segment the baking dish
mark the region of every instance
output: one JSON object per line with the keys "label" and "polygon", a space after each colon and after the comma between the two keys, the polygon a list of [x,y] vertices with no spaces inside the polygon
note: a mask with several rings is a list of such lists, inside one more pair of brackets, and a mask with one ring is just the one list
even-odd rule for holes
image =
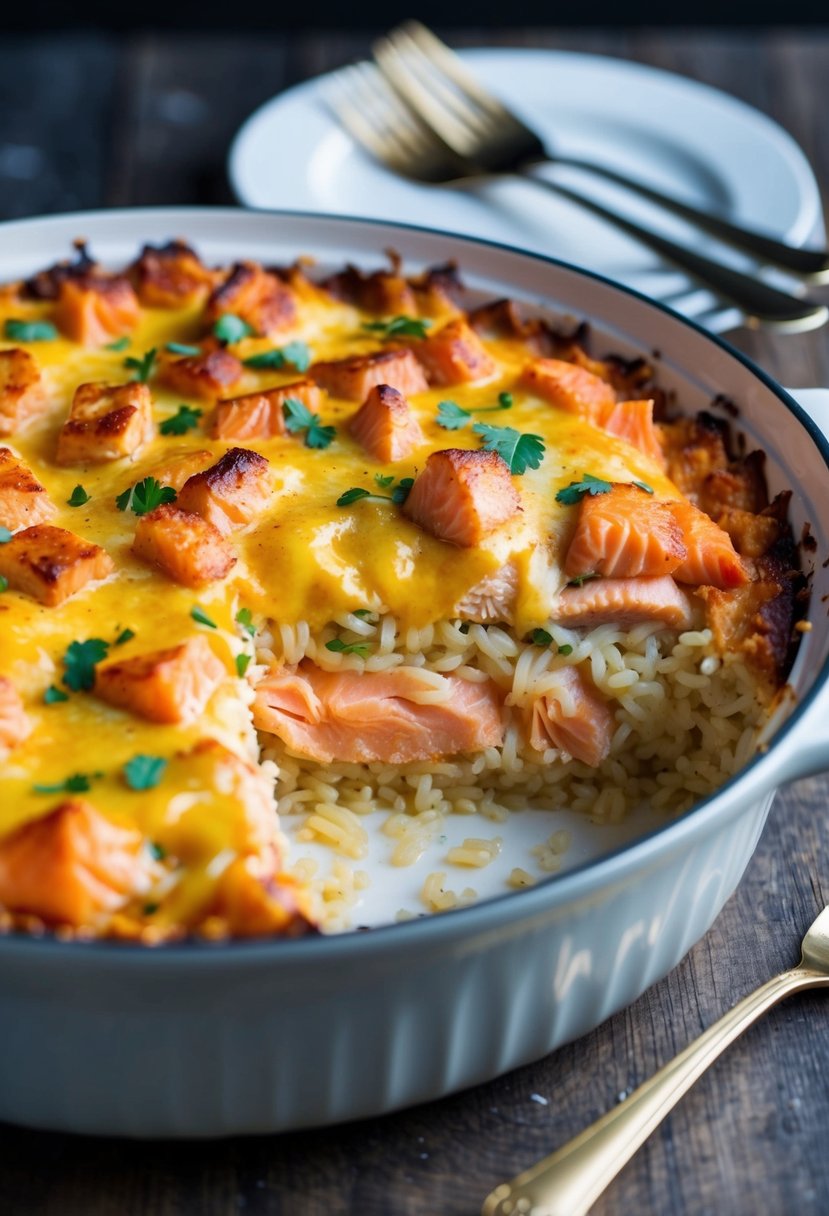
{"label": "baking dish", "polygon": [[662,307],[575,268],[505,247],[392,224],[285,214],[180,209],[113,212],[24,221],[0,227],[0,277],[15,278],[64,255],[72,239],[83,234],[104,263],[124,262],[140,242],[184,235],[209,259],[251,256],[270,264],[289,261],[302,251],[328,264],[377,265],[380,250],[393,246],[412,268],[457,258],[469,285],[487,295],[513,295],[545,310],[591,321],[596,349],[629,354],[658,352],[661,383],[681,390],[684,406],[693,411],[721,394],[738,405],[738,427],[767,452],[770,488],[795,487],[792,520],[796,536],[808,521],[815,544],[811,621],[767,748],[715,795],[676,822],[630,822],[621,837],[587,824],[575,867],[548,882],[441,916],[344,936],[275,942],[177,945],[156,949],[9,936],[0,940],[0,1119],[70,1131],[141,1136],[212,1136],[291,1129],[377,1114],[469,1086],[534,1059],[594,1026],[668,971],[709,926],[746,868],[778,785],[824,767],[829,625],[820,605],[829,577],[822,564],[829,551],[829,447],[813,417],[829,416],[829,393],[804,395],[810,414],[735,351]]}

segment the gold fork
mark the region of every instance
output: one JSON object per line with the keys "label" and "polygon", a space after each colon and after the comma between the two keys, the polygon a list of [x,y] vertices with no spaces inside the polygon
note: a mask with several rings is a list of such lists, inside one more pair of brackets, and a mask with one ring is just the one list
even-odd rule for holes
{"label": "gold fork", "polygon": [[509,1182],[497,1186],[483,1203],[482,1216],[583,1216],[619,1172],[693,1084],[735,1039],[783,998],[807,988],[829,987],[829,906],[822,911],[803,938],[800,965],[776,976],[744,999],[615,1108],[560,1149]]}

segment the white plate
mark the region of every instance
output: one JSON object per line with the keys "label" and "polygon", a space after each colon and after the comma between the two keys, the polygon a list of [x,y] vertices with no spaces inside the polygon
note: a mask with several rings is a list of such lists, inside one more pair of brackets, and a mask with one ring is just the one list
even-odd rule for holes
{"label": "white plate", "polygon": [[[824,235],[819,190],[805,155],[787,133],[763,114],[719,91],[661,70],[603,57],[548,50],[490,49],[461,52],[480,78],[564,154],[582,154],[733,219],[801,245]],[[657,298],[719,333],[740,323],[739,311],[722,306],[646,248],[573,203],[521,182],[503,182],[477,193],[422,186],[394,176],[362,152],[340,128],[324,105],[325,76],[288,90],[256,111],[239,131],[230,152],[229,175],[238,199],[252,208],[280,207],[325,214],[362,216],[421,224],[510,243],[593,269]],[[701,250],[713,244],[694,230],[596,177],[557,168],[556,177]]]}

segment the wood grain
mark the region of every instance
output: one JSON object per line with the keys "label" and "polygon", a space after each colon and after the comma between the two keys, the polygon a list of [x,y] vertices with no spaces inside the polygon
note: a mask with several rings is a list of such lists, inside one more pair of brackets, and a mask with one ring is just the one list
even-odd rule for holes
{"label": "wood grain", "polygon": [[[476,1216],[487,1190],[573,1135],[645,1078],[754,985],[797,959],[800,936],[829,895],[829,781],[821,777],[783,791],[744,881],[710,933],[666,979],[590,1035],[527,1068],[472,1091],[387,1118],[319,1132],[205,1144],[124,1143],[0,1128],[0,1214],[35,1216],[339,1216]],[[281,36],[143,36],[124,43],[106,37],[6,38],[0,46],[0,215],[5,217],[107,204],[230,202],[223,166],[231,135],[250,110],[286,85],[345,62],[367,50],[364,35],[309,32]],[[758,1025],[699,1083],[596,1206],[597,1216],[649,1213],[677,1216],[824,1216],[829,1210],[829,1003],[817,995],[791,1000]],[[731,33],[525,30],[453,32],[455,43],[552,46],[625,56],[723,87],[778,119],[801,142],[823,183],[829,183],[829,136],[823,99],[829,68],[827,32]],[[825,333],[788,339],[740,331],[731,340],[789,385],[829,384],[829,339]]]}

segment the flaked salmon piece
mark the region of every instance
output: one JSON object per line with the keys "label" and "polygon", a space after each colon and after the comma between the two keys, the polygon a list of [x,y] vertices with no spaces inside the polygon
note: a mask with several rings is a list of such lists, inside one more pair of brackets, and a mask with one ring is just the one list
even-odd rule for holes
{"label": "flaked salmon piece", "polygon": [[138,324],[141,306],[128,279],[91,274],[86,276],[70,277],[61,280],[54,312],[55,323],[66,337],[85,346],[101,346],[115,338],[130,334]]}
{"label": "flaked salmon piece", "polygon": [[266,508],[272,493],[272,477],[268,460],[258,453],[242,448],[231,448],[211,467],[190,477],[185,483],[178,497],[178,505],[182,510],[196,513],[212,524],[224,535],[256,518]]}
{"label": "flaked salmon piece", "polygon": [[381,384],[391,385],[406,397],[429,389],[422,367],[410,349],[391,349],[329,362],[321,362],[311,365],[310,374],[313,380],[333,396],[342,399],[361,402],[365,400],[371,389]]}
{"label": "flaked salmon piece", "polygon": [[670,575],[653,578],[629,578],[615,579],[603,578],[587,581],[582,586],[563,589],[553,607],[551,617],[555,622],[570,628],[592,629],[604,624],[613,624],[624,630],[650,622],[664,623],[666,627],[681,629],[691,628],[696,617],[690,597],[678,587]]}
{"label": "flaked salmon piece", "polygon": [[609,705],[596,690],[591,687],[574,667],[566,667],[559,671],[560,686],[537,699],[531,710],[530,745],[534,750],[542,752],[549,747],[557,748],[591,767],[598,767],[609,753],[613,733],[614,717]]}
{"label": "flaked salmon piece", "polygon": [[312,923],[308,896],[298,879],[289,874],[264,868],[260,856],[237,857],[222,871],[210,904],[203,912],[206,916],[219,918],[230,936],[239,938],[278,937],[294,938],[319,932]]}
{"label": "flaked salmon piece", "polygon": [[34,358],[29,352],[19,348],[0,351],[0,436],[11,435],[31,419],[41,414],[48,405],[40,371]]}
{"label": "flaked salmon piece", "polygon": [[215,457],[209,449],[191,449],[178,449],[173,453],[147,468],[146,475],[154,478],[163,486],[171,486],[178,493],[186,481],[194,474],[208,467]]}
{"label": "flaked salmon piece", "polygon": [[167,386],[185,395],[211,401],[232,390],[242,378],[244,371],[242,363],[229,351],[222,349],[214,349],[197,356],[188,356],[170,361],[162,365],[160,377]]}
{"label": "flaked salmon piece", "polygon": [[211,695],[227,675],[224,664],[216,657],[206,637],[197,634],[176,646],[97,666],[95,673],[94,694],[105,702],[153,722],[171,724],[192,722],[199,717]]}
{"label": "flaked salmon piece", "polygon": [[215,285],[218,275],[204,265],[196,252],[183,240],[172,240],[163,245],[157,246],[145,244],[138,258],[129,268],[128,273],[142,305],[155,308],[171,309],[193,304],[206,297]]}
{"label": "flaked salmon piece", "polygon": [[290,288],[275,275],[267,272],[256,262],[244,261],[234,265],[225,281],[214,289],[207,303],[205,317],[208,324],[214,324],[222,315],[231,314],[239,317],[249,325],[257,335],[266,336],[278,333],[295,324],[297,311],[294,295]]}
{"label": "flaked salmon piece", "polygon": [[518,514],[522,510],[519,495],[512,482],[507,464],[496,452],[481,450],[447,449],[430,454],[423,470],[417,477],[403,508],[404,515],[438,538],[461,547],[475,546],[498,527]]}
{"label": "flaked salmon piece", "polygon": [[348,426],[349,432],[372,458],[384,463],[390,463],[404,459],[417,447],[424,442],[422,431],[405,397],[396,389],[385,383],[372,388],[363,404],[350,420]]}
{"label": "flaked salmon piece", "polygon": [[47,524],[37,524],[16,533],[8,543],[0,545],[0,572],[12,589],[28,595],[47,606],[56,606],[76,593],[90,581],[106,577],[114,568],[114,563],[105,550],[67,530]]}
{"label": "flaked salmon piece", "polygon": [[31,734],[32,727],[19,693],[11,680],[0,674],[0,756],[5,751],[15,748]]}
{"label": "flaked salmon piece", "polygon": [[0,524],[13,532],[20,528],[43,522],[52,516],[56,510],[45,489],[28,467],[8,447],[0,447]]}
{"label": "flaked salmon piece", "polygon": [[569,578],[595,573],[608,578],[651,577],[673,573],[686,558],[682,528],[673,515],[672,506],[661,502],[636,487],[616,484],[609,492],[596,495],[585,495],[579,505],[575,530],[565,558],[564,569]]}
{"label": "flaked salmon piece", "polygon": [[267,438],[284,435],[286,430],[283,406],[288,399],[298,400],[313,413],[318,413],[323,399],[323,392],[316,383],[308,378],[259,392],[219,401],[212,420],[210,433],[213,438],[242,439]]}
{"label": "flaked salmon piece", "polygon": [[458,318],[449,322],[438,332],[422,341],[416,351],[417,358],[425,369],[430,384],[442,386],[454,385],[487,379],[495,375],[498,365],[486,348],[480,337],[465,319]]}
{"label": "flaked salmon piece", "polygon": [[552,404],[598,426],[603,425],[616,403],[616,396],[612,386],[585,368],[562,360],[546,358],[534,360],[524,368],[520,380],[522,387]]}
{"label": "flaked salmon piece", "polygon": [[611,435],[625,440],[660,466],[665,468],[665,458],[653,418],[654,403],[652,399],[620,401],[608,413],[602,424],[604,430]]}
{"label": "flaked salmon piece", "polygon": [[158,567],[171,579],[183,585],[196,588],[226,577],[238,560],[228,542],[214,525],[197,514],[183,510],[171,504],[163,504],[138,519],[132,549],[136,556]]}
{"label": "flaked salmon piece", "polygon": [[148,889],[155,866],[138,830],[109,821],[86,799],[68,799],[38,819],[26,822],[0,839],[0,904],[11,912],[34,914],[46,922],[87,927]]}
{"label": "flaked salmon piece", "polygon": [[58,436],[56,460],[60,465],[99,463],[110,461],[133,455],[154,436],[153,403],[149,388],[144,382],[115,385],[97,382],[80,384],[74,394],[69,416]]}
{"label": "flaked salmon piece", "polygon": [[462,619],[483,623],[501,622],[511,624],[513,620],[513,613],[518,584],[518,572],[515,563],[511,561],[492,574],[486,576],[467,593],[453,608],[453,613]]}
{"label": "flaked salmon piece", "polygon": [[[415,668],[399,668],[377,673],[361,673],[348,670],[325,672],[306,661],[296,672],[274,671],[258,684],[253,712],[256,728],[280,737],[291,752],[325,763],[335,760],[364,763],[376,761],[398,764],[478,751],[503,742],[500,694],[492,681],[477,683],[446,675],[447,701],[434,704],[435,685]],[[306,693],[300,689],[302,680],[310,686]]]}
{"label": "flaked salmon piece", "polygon": [[728,534],[702,511],[689,501],[677,501],[667,504],[681,532],[686,555],[673,573],[678,582],[694,585],[707,585],[722,589],[738,587],[751,580],[741,559],[735,550]]}

